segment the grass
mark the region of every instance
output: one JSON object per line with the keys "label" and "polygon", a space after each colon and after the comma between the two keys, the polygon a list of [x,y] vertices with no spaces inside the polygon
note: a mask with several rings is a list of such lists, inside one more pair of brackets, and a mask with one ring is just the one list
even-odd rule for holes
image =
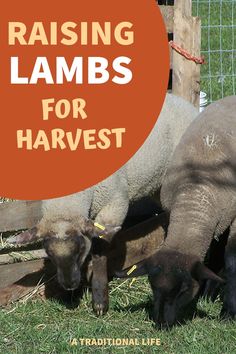
{"label": "grass", "polygon": [[[22,354],[47,353],[146,353],[211,354],[235,353],[236,327],[234,323],[226,322],[220,322],[219,315],[221,305],[220,301],[213,303],[201,300],[198,304],[197,314],[193,320],[188,320],[186,324],[177,326],[170,331],[158,331],[150,318],[149,311],[151,307],[151,293],[146,279],[140,278],[130,286],[131,280],[111,282],[111,303],[109,313],[102,318],[96,318],[91,309],[91,301],[90,294],[86,293],[79,307],[69,309],[63,304],[50,300],[45,301],[33,300],[26,303],[19,303],[1,311],[0,316],[1,327],[0,346],[0,352],[5,354],[16,353]],[[150,338],[160,338],[160,346],[109,346],[99,347],[80,345],[80,338],[136,338],[140,340]],[[79,344],[72,346],[71,342],[75,338]]]}
{"label": "grass", "polygon": [[[236,353],[236,325],[232,323],[219,321],[219,316],[221,305],[219,300],[215,303],[204,301],[199,301],[196,315],[194,319],[181,326],[177,326],[170,331],[158,331],[149,317],[148,311],[151,301],[151,292],[145,279],[139,279],[129,288],[130,281],[122,282],[117,280],[111,284],[111,304],[109,313],[103,318],[97,318],[92,314],[90,294],[86,294],[78,308],[70,309],[55,301],[30,300],[25,303],[21,302],[0,311],[0,353],[8,354],[13,353],[25,354],[44,353],[132,353],[206,354],[215,354]],[[236,34],[236,1],[225,1],[211,0],[211,6],[206,0],[193,0],[194,14],[202,17],[202,50],[208,63],[202,67],[202,74],[201,89],[207,93],[210,100],[215,100],[224,96],[234,94],[236,82],[234,64],[236,56],[235,43]],[[161,346],[149,346],[97,347],[81,346],[79,342],[77,346],[71,346],[70,341],[74,338],[103,338],[160,338]],[[220,17],[223,25],[235,26],[230,28],[219,29]],[[219,53],[220,47],[230,52]],[[216,27],[208,29],[209,24]],[[216,52],[209,53],[209,49]],[[234,15],[232,18],[232,10],[234,10]]]}

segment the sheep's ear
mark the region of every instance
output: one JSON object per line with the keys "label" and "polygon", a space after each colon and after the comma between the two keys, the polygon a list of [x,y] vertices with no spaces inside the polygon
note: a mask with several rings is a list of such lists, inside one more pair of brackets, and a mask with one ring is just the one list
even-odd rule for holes
{"label": "sheep's ear", "polygon": [[12,236],[7,239],[7,242],[11,244],[21,245],[31,243],[38,241],[39,241],[40,237],[37,232],[38,232],[38,230],[35,226],[35,228],[30,229],[23,232],[17,235]]}
{"label": "sheep's ear", "polygon": [[202,263],[200,262],[198,262],[194,267],[191,273],[194,279],[198,280],[196,281],[207,280],[211,280],[215,281],[219,283],[225,283],[225,280],[224,280],[220,277],[217,275]]}
{"label": "sheep's ear", "polygon": [[100,233],[104,234],[105,236],[107,235],[111,237],[112,237],[120,231],[122,227],[120,226],[118,226],[106,225],[105,230]]}
{"label": "sheep's ear", "polygon": [[147,274],[146,264],[146,260],[145,260],[138,263],[137,264],[125,269],[121,271],[117,271],[115,272],[115,276],[119,278],[132,278],[140,276]]}
{"label": "sheep's ear", "polygon": [[94,233],[94,222],[93,224],[92,220],[88,219],[84,217],[85,218],[82,218],[80,222],[80,226],[82,234],[89,237],[90,238],[92,238]]}
{"label": "sheep's ear", "polygon": [[107,225],[101,225],[98,223],[88,219],[85,219],[82,228],[82,233],[90,238],[96,238],[102,236],[109,236],[109,238],[112,237],[121,230],[121,227],[119,226]]}

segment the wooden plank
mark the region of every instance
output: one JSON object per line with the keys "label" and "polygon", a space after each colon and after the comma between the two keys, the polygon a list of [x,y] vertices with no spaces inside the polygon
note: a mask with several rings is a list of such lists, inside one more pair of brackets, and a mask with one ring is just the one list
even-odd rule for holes
{"label": "wooden plank", "polygon": [[44,265],[41,260],[39,261],[35,261],[24,263],[25,264],[20,263],[18,264],[19,268],[23,265],[24,267],[28,264],[34,264],[34,272],[31,272],[13,284],[8,285],[0,290],[0,306],[5,306],[18,300],[28,295],[31,297],[37,294],[44,298],[50,296],[48,297],[53,297],[62,296],[62,293],[66,292],[60,287],[55,278],[55,269],[50,262],[46,261]]}
{"label": "wooden plank", "polygon": [[35,260],[26,262],[9,264],[1,265],[0,268],[0,289],[1,289],[13,283],[14,283],[25,276],[30,273],[38,272],[40,270],[44,267],[44,260],[42,259],[38,259],[40,260]]}
{"label": "wooden plank", "polygon": [[0,232],[13,231],[34,227],[41,218],[42,216],[41,209],[41,201],[16,201],[12,202],[7,202],[0,204]]}
{"label": "wooden plank", "polygon": [[[199,18],[193,17],[191,15],[191,0],[176,0],[174,8],[174,42],[178,45],[186,50],[191,54],[198,57],[200,56],[201,30],[201,22]],[[200,91],[200,65],[188,60],[181,55],[174,51],[173,52],[173,61],[172,65],[173,71],[173,83],[172,92],[184,98],[192,103],[197,107],[199,107]]]}
{"label": "wooden plank", "polygon": [[172,6],[159,5],[159,8],[163,17],[165,24],[167,32],[168,33],[173,33],[174,27],[174,7]]}
{"label": "wooden plank", "polygon": [[[62,288],[57,282],[55,278],[43,278],[43,283],[40,281],[43,275],[43,271],[42,273],[38,273],[30,274],[18,282],[13,284],[6,287],[0,291],[0,305],[1,307],[9,305],[23,298],[27,301],[27,297],[31,298],[36,296],[42,299],[46,299],[51,298],[60,300],[64,299],[68,301],[68,296],[71,300],[71,294],[67,291]],[[76,291],[73,295],[77,298],[79,291]]]}
{"label": "wooden plank", "polygon": [[[201,65],[197,64],[199,65],[194,65],[194,69],[192,72],[192,86],[191,95],[192,93],[191,102],[198,108],[199,108],[200,102],[200,85],[201,69]],[[192,20],[192,28],[193,34],[192,49],[193,53],[198,57],[202,56],[201,55],[201,19],[198,17],[193,17]]]}
{"label": "wooden plank", "polygon": [[[164,20],[166,28],[167,33],[173,33],[174,27],[174,6],[159,5],[160,10]],[[170,54],[170,67],[172,70],[172,49],[170,46],[169,50]]]}
{"label": "wooden plank", "polygon": [[149,219],[115,235],[111,245],[111,249],[108,258],[108,270],[109,274],[114,274],[114,271],[127,268],[140,261],[148,257],[157,251],[162,245],[167,232],[167,228],[169,223],[169,217],[167,213],[160,213],[162,214],[153,217]]}
{"label": "wooden plank", "polygon": [[[15,283],[6,287],[0,291],[0,306],[6,306],[16,301],[25,296],[34,290],[37,284],[26,286],[26,284],[19,284]],[[29,275],[30,279],[32,280],[34,279],[31,279],[36,277],[34,275]]]}
{"label": "wooden plank", "polygon": [[40,250],[21,251],[17,251],[10,252],[6,254],[1,254],[0,257],[0,265],[5,264],[10,264],[20,262],[25,262],[38,259],[43,259],[47,258],[47,255],[44,249],[38,249]]}

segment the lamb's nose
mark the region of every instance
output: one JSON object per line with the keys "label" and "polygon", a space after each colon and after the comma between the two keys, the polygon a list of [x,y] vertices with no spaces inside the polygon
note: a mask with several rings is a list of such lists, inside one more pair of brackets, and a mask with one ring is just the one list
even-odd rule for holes
{"label": "lamb's nose", "polygon": [[78,283],[74,281],[75,282],[67,283],[63,283],[62,285],[65,290],[70,291],[77,289],[79,284]]}

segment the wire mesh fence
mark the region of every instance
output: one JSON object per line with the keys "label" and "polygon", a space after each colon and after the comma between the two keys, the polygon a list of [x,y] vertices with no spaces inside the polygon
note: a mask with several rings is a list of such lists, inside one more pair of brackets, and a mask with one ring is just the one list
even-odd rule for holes
{"label": "wire mesh fence", "polygon": [[206,64],[201,66],[201,90],[207,93],[209,103],[223,97],[236,94],[236,0],[193,0],[193,15],[201,17],[202,23],[202,54],[205,58]]}

